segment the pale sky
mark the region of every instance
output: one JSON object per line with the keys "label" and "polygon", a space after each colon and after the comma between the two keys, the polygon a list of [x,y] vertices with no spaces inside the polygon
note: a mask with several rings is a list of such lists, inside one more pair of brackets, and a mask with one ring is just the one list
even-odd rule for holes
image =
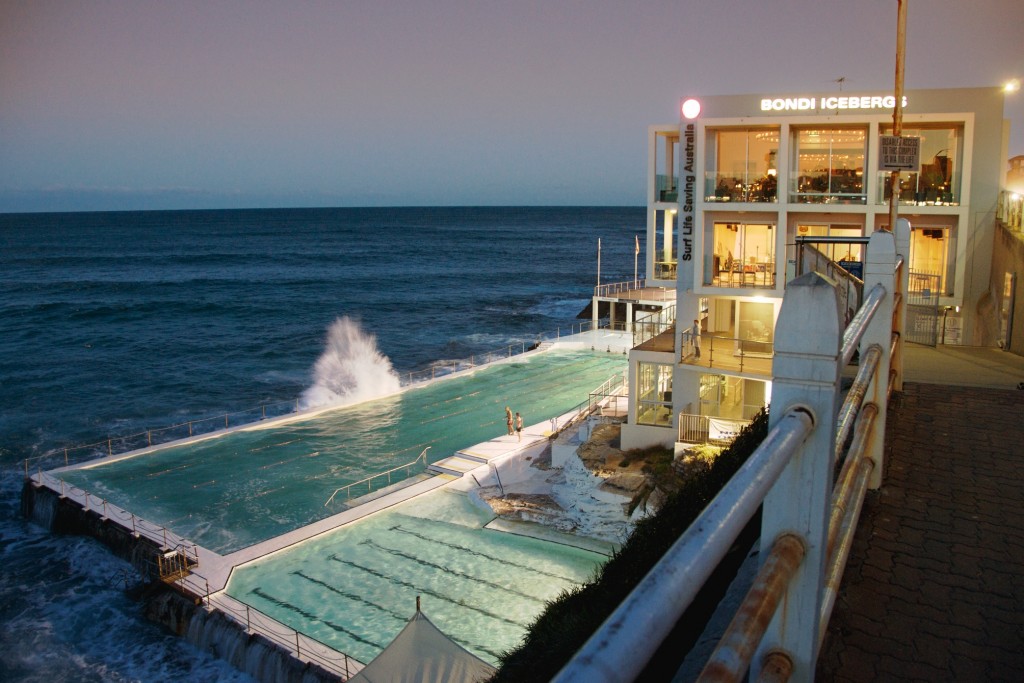
{"label": "pale sky", "polygon": [[[313,206],[502,205],[643,205],[648,124],[677,122],[681,96],[839,91],[836,79],[845,76],[844,92],[893,89],[897,1],[893,0],[535,1],[512,0],[244,1],[0,0],[0,212]],[[993,87],[1024,75],[1024,3],[1019,0],[909,0],[905,88]],[[1013,128],[1009,155],[1024,154],[1024,92],[1007,97],[1006,115]]]}

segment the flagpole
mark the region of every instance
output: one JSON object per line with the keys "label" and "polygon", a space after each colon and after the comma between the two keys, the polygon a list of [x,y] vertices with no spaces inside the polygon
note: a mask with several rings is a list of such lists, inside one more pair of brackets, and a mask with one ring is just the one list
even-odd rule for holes
{"label": "flagpole", "polygon": [[599,236],[597,246],[597,286],[600,287],[600,278],[601,256],[601,239]]}
{"label": "flagpole", "polygon": [[635,236],[635,247],[634,270],[634,289],[638,288],[638,263],[639,247],[638,236]]}

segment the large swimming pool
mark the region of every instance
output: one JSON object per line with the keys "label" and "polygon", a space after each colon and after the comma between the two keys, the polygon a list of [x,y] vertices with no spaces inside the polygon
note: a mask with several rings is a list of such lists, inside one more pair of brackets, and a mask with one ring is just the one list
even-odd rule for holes
{"label": "large swimming pool", "polygon": [[[196,442],[166,448],[125,459],[65,472],[60,475],[67,481],[218,553],[226,554],[330,516],[346,508],[342,496],[325,506],[332,493],[342,486],[411,461],[428,446],[431,463],[462,449],[505,433],[504,406],[520,412],[528,425],[566,412],[587,399],[588,392],[627,367],[622,354],[581,351],[551,350],[407,390],[399,394],[289,422],[257,426]],[[410,470],[410,477],[423,470]]]}

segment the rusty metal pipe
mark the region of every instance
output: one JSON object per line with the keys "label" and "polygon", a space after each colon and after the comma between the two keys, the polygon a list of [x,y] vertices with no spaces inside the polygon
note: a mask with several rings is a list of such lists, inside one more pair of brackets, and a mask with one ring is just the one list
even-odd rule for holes
{"label": "rusty metal pipe", "polygon": [[857,464],[862,458],[873,429],[878,413],[878,408],[873,402],[864,406],[856,422],[853,441],[850,448],[849,455],[844,464],[833,492],[833,498],[830,516],[827,549],[826,557],[831,558],[835,541],[837,537],[849,503]]}
{"label": "rusty metal pipe", "polygon": [[861,360],[858,372],[840,410],[837,420],[837,431],[835,443],[835,455],[837,463],[841,454],[843,445],[848,437],[871,381],[875,375],[881,359],[882,353],[881,347],[873,344],[865,353]]}
{"label": "rusty metal pipe", "polygon": [[792,577],[801,563],[806,553],[804,542],[794,534],[783,534],[776,539],[768,556],[743,602],[700,675],[699,680],[703,682],[728,683],[738,682],[742,679],[761,640]]}

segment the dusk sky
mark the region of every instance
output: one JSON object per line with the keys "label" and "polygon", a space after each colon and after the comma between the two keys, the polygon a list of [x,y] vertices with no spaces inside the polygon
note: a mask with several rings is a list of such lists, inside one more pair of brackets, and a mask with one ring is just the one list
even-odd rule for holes
{"label": "dusk sky", "polygon": [[[501,205],[643,205],[647,126],[678,121],[677,105],[684,95],[837,92],[842,76],[844,92],[892,89],[895,58],[896,0],[655,1],[383,0],[376,2],[144,1],[0,0],[0,212],[314,206]],[[996,86],[1024,76],[1024,4],[1020,0],[908,1],[906,89]],[[1013,126],[1009,155],[1024,154],[1024,92],[1007,96],[1006,116]]]}

